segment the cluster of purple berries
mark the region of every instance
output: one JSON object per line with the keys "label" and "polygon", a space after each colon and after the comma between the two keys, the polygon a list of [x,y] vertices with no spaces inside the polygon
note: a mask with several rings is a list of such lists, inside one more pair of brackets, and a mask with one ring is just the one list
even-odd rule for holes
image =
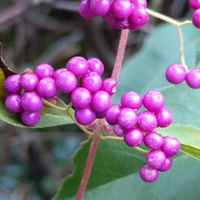
{"label": "cluster of purple berries", "polygon": [[[154,130],[158,127],[162,127],[163,128],[169,126],[172,122],[173,119],[172,114],[169,109],[163,107],[165,103],[164,96],[160,92],[151,90],[144,95],[143,100],[140,95],[133,91],[127,92],[122,96],[121,101],[121,105],[116,104],[111,106],[108,110],[105,117],[108,123],[113,126],[113,130],[116,135],[123,137],[126,144],[131,147],[136,147],[140,145],[144,142],[147,147],[151,149],[147,156],[147,165],[143,166],[140,170],[140,175],[143,180],[147,182],[151,182],[156,180],[158,176],[158,171],[167,171],[171,167],[172,163],[172,156],[179,152],[180,148],[180,144],[178,140],[171,136],[163,137],[158,133]],[[137,110],[141,108],[142,104],[147,110],[137,113]]]}
{"label": "cluster of purple berries", "polygon": [[190,5],[190,6],[194,11],[192,15],[192,21],[195,27],[200,28],[200,0],[191,0],[189,1]]}
{"label": "cluster of purple berries", "polygon": [[90,19],[97,16],[101,16],[105,22],[106,21],[112,28],[119,29],[125,29],[136,30],[140,29],[143,25],[147,24],[149,20],[149,15],[146,10],[147,6],[147,1],[145,0],[82,0],[80,4],[80,8],[79,9],[81,16],[87,19]]}
{"label": "cluster of purple berries", "polygon": [[167,68],[166,73],[166,77],[169,82],[174,84],[178,84],[182,83],[185,80],[189,87],[193,88],[195,89],[200,88],[200,69],[196,68],[191,69],[188,73],[184,65],[178,64],[172,64]]}

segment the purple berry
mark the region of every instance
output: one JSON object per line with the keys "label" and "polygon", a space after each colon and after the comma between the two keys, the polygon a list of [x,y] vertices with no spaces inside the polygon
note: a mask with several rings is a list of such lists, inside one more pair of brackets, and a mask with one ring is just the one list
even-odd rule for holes
{"label": "purple berry", "polygon": [[34,112],[38,111],[42,108],[43,104],[41,97],[35,92],[26,92],[26,94],[25,92],[21,98],[21,105],[24,110],[30,112]]}
{"label": "purple berry", "polygon": [[139,27],[144,25],[148,23],[149,19],[149,15],[146,10],[145,8],[139,7],[135,7],[132,12],[129,19],[130,19],[130,22],[132,26]]}
{"label": "purple berry", "polygon": [[163,140],[163,138],[159,133],[155,132],[148,132],[144,137],[144,144],[149,148],[154,149],[158,149],[162,146]]}
{"label": "purple berry", "polygon": [[196,28],[200,28],[200,8],[196,10],[195,10],[192,15],[192,21],[194,25]]}
{"label": "purple berry", "polygon": [[87,89],[80,87],[78,88],[77,88],[72,92],[71,99],[72,105],[77,109],[84,109],[88,107],[91,102],[92,97],[90,93]]}
{"label": "purple berry", "polygon": [[124,107],[126,107],[134,109],[139,109],[141,107],[142,103],[142,99],[138,93],[130,91],[131,92],[127,92],[122,96],[121,101],[121,105]]}
{"label": "purple berry", "polygon": [[152,91],[147,92],[144,96],[143,100],[143,104],[149,111],[153,112],[157,112],[164,106],[165,102],[164,96],[158,91],[150,90]]}
{"label": "purple berry", "polygon": [[163,108],[158,112],[156,113],[157,123],[158,121],[158,126],[163,128],[168,126],[172,123],[173,119],[173,118],[172,114],[170,110],[165,108]]}
{"label": "purple berry", "polygon": [[120,137],[124,136],[125,132],[124,134],[124,131],[120,125],[116,124],[115,126],[114,124],[113,130],[116,135]]}
{"label": "purple berry", "polygon": [[109,0],[90,0],[90,8],[93,13],[95,13],[95,15],[100,16],[107,14],[109,12],[111,4],[111,1]]}
{"label": "purple berry", "polygon": [[157,126],[157,121],[156,117],[153,113],[146,111],[142,112],[138,115],[138,124],[141,129],[145,131],[148,131],[149,132],[154,130]]}
{"label": "purple berry", "polygon": [[142,180],[146,182],[153,182],[157,180],[159,173],[158,175],[158,171],[157,169],[153,169],[147,165],[144,165],[144,166],[140,168],[139,173]]}
{"label": "purple berry", "polygon": [[21,104],[21,99],[20,95],[14,94],[7,96],[5,103],[7,109],[12,112],[15,113],[20,113],[22,111]]}
{"label": "purple berry", "polygon": [[37,91],[40,96],[45,99],[51,99],[55,97],[57,93],[57,90],[55,80],[52,78],[46,77],[48,78],[44,78],[40,80],[37,87]]}
{"label": "purple berry", "polygon": [[21,75],[19,74],[15,74],[13,75],[12,75],[8,77],[7,78],[5,81],[5,88],[8,93],[12,94],[16,94],[20,92],[21,88]]}
{"label": "purple berry", "polygon": [[103,74],[104,70],[104,64],[97,58],[91,58],[87,60],[89,68],[89,70],[97,73],[101,76]]}
{"label": "purple berry", "polygon": [[88,125],[90,124],[95,120],[96,116],[94,112],[93,113],[92,109],[88,108],[84,109],[78,110],[75,111],[75,117],[78,123],[82,124],[83,125]]}
{"label": "purple berry", "polygon": [[164,138],[163,143],[161,148],[164,153],[168,156],[172,156],[176,154],[180,151],[180,142],[175,137],[171,136],[168,136]]}
{"label": "purple berry", "polygon": [[119,27],[116,19],[109,11],[109,13],[101,17],[105,20],[104,21],[108,23],[108,25],[115,29],[119,29]]}
{"label": "purple berry", "polygon": [[22,88],[26,91],[32,91],[36,89],[38,82],[39,81],[38,78],[35,74],[28,73],[23,75],[22,74],[21,80],[21,84]]}
{"label": "purple berry", "polygon": [[41,113],[39,111],[33,112],[24,111],[21,115],[21,119],[24,124],[28,126],[33,126],[35,125],[40,121],[41,117]]}
{"label": "purple berry", "polygon": [[166,156],[164,152],[160,150],[154,150],[150,151],[147,155],[147,162],[148,166],[153,167],[151,168],[157,169],[161,168],[164,164],[166,160]]}
{"label": "purple berry", "polygon": [[120,19],[116,18],[116,21],[117,29],[128,29],[130,27],[130,23],[128,18],[126,19]]}
{"label": "purple berry", "polygon": [[61,73],[69,71],[65,68],[61,68],[57,70],[56,70],[54,74],[54,79],[56,80],[59,76]]}
{"label": "purple berry", "polygon": [[94,93],[98,91],[98,89],[99,91],[102,85],[102,80],[100,76],[100,75],[95,72],[91,72],[87,73],[83,78],[82,81],[82,87],[83,87],[87,89],[92,93]]}
{"label": "purple berry", "polygon": [[134,127],[137,122],[137,115],[135,111],[133,109],[129,108],[125,108],[121,109],[121,110],[118,117],[118,122],[121,127],[128,130],[134,128]]}
{"label": "purple berry", "polygon": [[132,129],[125,133],[124,140],[127,145],[131,147],[135,147],[140,145],[141,144],[142,144],[144,136],[142,131],[138,129]]}
{"label": "purple berry", "polygon": [[111,95],[112,95],[116,92],[117,86],[117,81],[115,79],[111,78],[108,78],[104,80],[102,84],[102,90],[103,90],[110,94]]}
{"label": "purple berry", "polygon": [[71,58],[68,62],[66,66],[66,68],[70,71],[77,77],[82,76],[87,73],[89,68],[88,65],[87,60],[85,58],[78,56]]}
{"label": "purple berry", "polygon": [[193,69],[186,75],[186,79],[185,79],[188,85],[192,88],[197,89],[195,88],[200,88],[200,69]]}
{"label": "purple berry", "polygon": [[86,19],[90,19],[95,17],[96,15],[91,11],[90,4],[90,0],[82,0],[79,7],[79,12],[82,17]]}
{"label": "purple berry", "polygon": [[191,8],[195,10],[199,9],[200,7],[200,0],[190,0],[189,3]]}
{"label": "purple berry", "polygon": [[113,13],[114,17],[121,19],[125,19],[129,17],[131,15],[132,9],[132,5],[130,1],[131,0],[114,0],[111,7],[112,15]]}
{"label": "purple berry", "polygon": [[166,78],[169,82],[174,84],[178,84],[184,81],[186,76],[186,70],[184,66],[180,64],[172,64],[167,68],[166,73]]}
{"label": "purple berry", "polygon": [[166,158],[165,162],[161,168],[159,168],[159,172],[160,171],[164,172],[170,169],[173,163],[173,162],[172,158]]}
{"label": "purple berry", "polygon": [[142,7],[147,8],[147,1],[145,0],[131,0],[131,1],[134,5],[136,7]]}
{"label": "purple berry", "polygon": [[53,77],[54,73],[54,70],[52,66],[48,64],[41,64],[37,66],[35,72],[35,73],[38,77],[40,79],[47,77]]}
{"label": "purple berry", "polygon": [[111,125],[115,125],[117,123],[118,117],[119,114],[121,110],[121,106],[120,106],[116,104],[113,105],[107,110],[106,115],[105,117],[107,122]]}
{"label": "purple berry", "polygon": [[106,118],[105,117],[107,112],[105,111],[103,112],[95,112],[97,120],[98,119]]}
{"label": "purple berry", "polygon": [[91,105],[93,110],[98,113],[103,113],[109,109],[111,107],[112,101],[111,97],[107,92],[103,91],[99,91],[97,92],[93,95],[93,96]]}
{"label": "purple berry", "polygon": [[69,71],[64,71],[66,72],[63,72],[57,75],[56,84],[57,88],[63,92],[66,93],[72,92],[77,86],[78,82],[74,74]]}

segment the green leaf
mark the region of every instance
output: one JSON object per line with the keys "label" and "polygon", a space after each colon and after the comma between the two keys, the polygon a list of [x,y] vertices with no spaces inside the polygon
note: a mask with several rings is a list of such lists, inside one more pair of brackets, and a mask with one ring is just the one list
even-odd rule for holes
{"label": "green leaf", "polygon": [[197,68],[199,68],[200,66],[200,39],[199,37],[196,43],[196,62],[195,63]]}
{"label": "green leaf", "polygon": [[[138,170],[145,162],[145,156],[137,152],[132,148],[127,147],[123,142],[115,141],[100,141],[93,167],[87,190],[84,196],[84,200],[103,200],[101,199],[110,200],[119,200],[123,199],[130,200],[150,200],[148,198],[162,200],[195,200],[199,199],[200,193],[199,187],[200,171],[200,162],[185,155],[182,155],[174,159],[174,163],[171,170],[164,173],[160,173],[159,178],[155,183],[148,184],[141,181],[138,175]],[[74,158],[75,169],[74,174],[66,178],[63,182],[58,192],[52,200],[74,200],[81,179],[89,148],[90,142],[85,142]]]}
{"label": "green leaf", "polygon": [[54,108],[50,108],[44,107],[42,110],[42,116],[41,120],[37,125],[33,127],[25,126],[20,120],[19,116],[12,113],[7,110],[5,106],[4,99],[2,98],[0,98],[0,120],[4,121],[5,122],[14,126],[25,128],[44,128],[57,126],[69,124],[73,124],[72,120],[67,116],[65,112],[60,111]]}
{"label": "green leaf", "polygon": [[189,145],[181,144],[181,150],[184,152],[197,159],[200,159],[200,149],[199,148],[195,148],[195,147]]}

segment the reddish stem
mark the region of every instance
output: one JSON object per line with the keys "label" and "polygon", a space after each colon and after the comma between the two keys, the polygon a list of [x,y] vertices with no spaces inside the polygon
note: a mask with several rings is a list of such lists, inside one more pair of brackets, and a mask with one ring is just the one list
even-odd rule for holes
{"label": "reddish stem", "polygon": [[118,48],[117,53],[116,59],[115,62],[113,71],[112,76],[115,80],[118,80],[121,68],[121,67],[123,60],[125,52],[127,42],[129,33],[129,30],[127,29],[123,30],[122,30],[121,34]]}
{"label": "reddish stem", "polygon": [[76,196],[76,200],[82,200],[86,189],[91,172],[91,171],[93,164],[95,156],[99,142],[99,134],[97,134],[99,133],[95,134],[92,140],[91,145],[89,151],[88,157],[86,163],[86,164],[82,178],[79,188],[79,189]]}

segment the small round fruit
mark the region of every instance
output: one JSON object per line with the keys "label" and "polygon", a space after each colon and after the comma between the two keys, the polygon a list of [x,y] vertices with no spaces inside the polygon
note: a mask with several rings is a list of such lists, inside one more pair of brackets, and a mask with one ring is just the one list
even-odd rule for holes
{"label": "small round fruit", "polygon": [[145,94],[143,100],[143,104],[149,111],[153,112],[157,112],[164,107],[165,101],[164,97],[159,91],[151,90]]}
{"label": "small round fruit", "polygon": [[121,105],[124,107],[126,107],[134,109],[139,109],[141,107],[142,103],[142,99],[138,93],[131,91],[129,92],[127,92],[122,96],[121,101]]}
{"label": "small round fruit", "polygon": [[69,71],[65,68],[61,68],[57,70],[56,70],[54,74],[54,79],[56,80],[59,76],[61,73]]}
{"label": "small round fruit", "polygon": [[5,103],[6,108],[10,111],[14,113],[20,113],[22,111],[21,104],[21,99],[20,95],[14,94],[10,94],[12,95],[7,96]]}
{"label": "small round fruit", "polygon": [[120,137],[124,136],[125,133],[123,129],[120,125],[116,124],[115,126],[114,124],[113,130],[116,135]]}
{"label": "small round fruit", "polygon": [[90,93],[87,89],[80,87],[76,88],[72,93],[71,98],[71,102],[73,106],[77,109],[83,109],[87,108],[90,104],[92,99],[92,97]]}
{"label": "small round fruit", "polygon": [[190,87],[195,89],[200,88],[200,69],[194,69],[190,70],[190,72],[186,75],[186,79],[185,79],[187,83]]}
{"label": "small round fruit", "polygon": [[91,104],[92,108],[95,111],[93,112],[102,113],[106,112],[111,106],[112,102],[111,96],[106,92],[104,91],[99,91],[97,92],[93,95],[93,96]]}
{"label": "small round fruit", "polygon": [[103,74],[104,70],[104,64],[97,58],[91,58],[87,60],[89,66],[89,70],[97,73],[101,76]]}
{"label": "small round fruit", "polygon": [[89,67],[88,66],[87,60],[85,58],[78,56],[74,57],[72,57],[68,62],[66,65],[66,68],[73,73],[76,77],[80,77],[84,75],[88,72]]}
{"label": "small round fruit", "polygon": [[173,119],[173,116],[170,110],[166,108],[162,108],[159,112],[156,113],[157,123],[158,121],[158,126],[163,128],[168,126],[172,123]]}
{"label": "small round fruit", "polygon": [[138,145],[142,144],[144,136],[142,131],[138,129],[132,129],[125,133],[124,140],[124,141],[128,146],[133,147],[140,146]]}
{"label": "small round fruit", "polygon": [[21,115],[21,119],[24,124],[28,126],[33,126],[39,123],[39,122],[41,118],[41,113],[39,111],[33,112],[24,111]]}
{"label": "small round fruit", "polygon": [[148,131],[149,132],[154,130],[157,126],[157,121],[156,117],[153,113],[146,111],[142,112],[138,115],[138,124],[140,128],[144,131]]}
{"label": "small round fruit", "polygon": [[200,28],[200,8],[196,10],[195,10],[192,15],[192,21],[194,25],[196,28]]}
{"label": "small round fruit", "polygon": [[158,149],[162,146],[163,140],[163,138],[159,133],[155,132],[151,131],[153,132],[148,132],[144,137],[144,144],[149,148],[154,149]]}
{"label": "small round fruit", "polygon": [[167,68],[166,73],[166,79],[171,83],[175,84],[179,84],[184,81],[187,73],[185,67],[183,65],[179,64],[172,64]]}
{"label": "small round fruit", "polygon": [[43,104],[41,97],[35,92],[26,92],[26,94],[25,92],[21,98],[21,105],[24,110],[30,112],[34,112],[38,111],[42,108]]}
{"label": "small round fruit", "polygon": [[21,80],[21,84],[22,88],[26,91],[32,91],[36,89],[38,82],[39,81],[37,76],[35,74],[27,73],[23,75],[22,74]]}
{"label": "small round fruit", "polygon": [[8,93],[12,94],[16,94],[20,92],[21,90],[21,75],[19,74],[15,74],[13,75],[12,75],[8,77],[7,78],[5,81],[5,88]]}
{"label": "small round fruit", "polygon": [[120,106],[116,104],[113,105],[107,110],[105,118],[107,122],[111,125],[113,125],[117,124],[119,114],[121,110],[121,106]]}
{"label": "small round fruit", "polygon": [[110,94],[111,95],[112,95],[116,92],[117,88],[117,81],[115,79],[111,78],[108,78],[104,80],[102,84],[102,90],[103,90]]}
{"label": "small round fruit", "polygon": [[78,110],[75,111],[75,117],[78,123],[82,124],[83,125],[88,125],[92,123],[96,118],[96,116],[94,112],[93,113],[92,109],[88,108],[84,109]]}
{"label": "small round fruit", "polygon": [[134,127],[137,122],[137,115],[135,111],[133,109],[129,108],[125,108],[121,109],[121,110],[118,117],[118,124],[123,128],[128,130],[134,128]]}
{"label": "small round fruit", "polygon": [[155,169],[160,169],[164,164],[166,160],[166,156],[164,152],[160,150],[154,150],[150,151],[147,155],[147,162],[148,166],[149,166]]}
{"label": "small round fruit", "polygon": [[108,23],[108,25],[114,29],[119,29],[118,22],[117,24],[117,19],[112,15],[113,14],[109,12],[109,13],[103,16],[102,17],[104,21]]}
{"label": "small round fruit", "polygon": [[153,182],[157,180],[159,173],[158,175],[158,170],[156,169],[154,169],[148,166],[149,165],[144,165],[144,166],[140,168],[139,173],[142,180],[146,182]]}
{"label": "small round fruit", "polygon": [[180,151],[180,143],[177,138],[176,138],[172,136],[168,136],[164,138],[163,143],[161,148],[164,153],[168,156],[172,156],[176,154]]}
{"label": "small round fruit", "polygon": [[189,3],[191,8],[195,10],[199,9],[200,7],[200,0],[190,0]]}
{"label": "small round fruit", "polygon": [[35,72],[35,73],[38,77],[40,79],[47,77],[53,77],[54,73],[54,69],[51,65],[47,64],[41,64],[37,66]]}
{"label": "small round fruit", "polygon": [[161,168],[159,168],[159,172],[160,171],[164,172],[169,170],[171,167],[173,163],[173,159],[169,157],[170,158],[166,158],[165,162]]}
{"label": "small round fruit", "polygon": [[95,13],[95,15],[100,16],[102,16],[108,13],[110,9],[111,5],[111,1],[109,0],[90,0],[90,8],[93,13]]}
{"label": "small round fruit", "polygon": [[131,0],[131,1],[134,5],[136,7],[140,7],[147,8],[147,1],[145,0]]}

